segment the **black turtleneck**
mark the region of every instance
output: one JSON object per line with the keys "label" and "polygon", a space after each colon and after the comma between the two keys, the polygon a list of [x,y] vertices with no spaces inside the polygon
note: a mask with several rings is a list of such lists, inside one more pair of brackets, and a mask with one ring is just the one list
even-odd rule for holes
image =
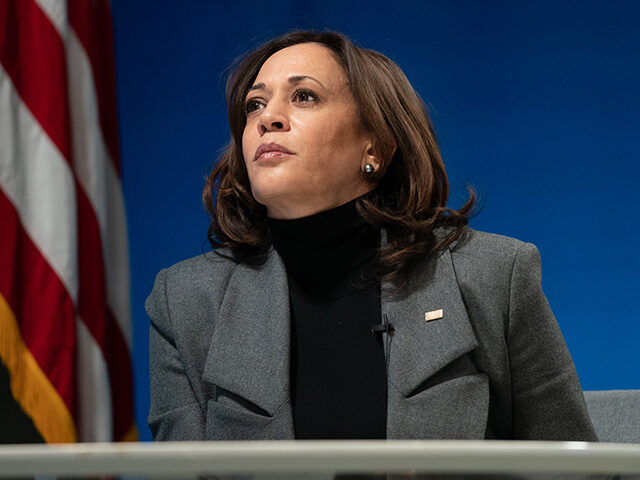
{"label": "black turtleneck", "polygon": [[268,230],[274,247],[283,260],[288,274],[292,325],[291,366],[291,388],[295,433],[297,439],[358,439],[386,437],[386,382],[384,353],[380,335],[371,334],[371,326],[381,322],[380,287],[375,278],[374,259],[380,240],[380,231],[367,224],[356,210],[356,199],[341,206],[303,218],[291,220],[268,219]]}

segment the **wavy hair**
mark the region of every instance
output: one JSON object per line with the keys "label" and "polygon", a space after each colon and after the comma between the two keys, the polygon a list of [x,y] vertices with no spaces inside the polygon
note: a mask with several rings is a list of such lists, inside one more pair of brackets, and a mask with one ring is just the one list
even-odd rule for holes
{"label": "wavy hair", "polygon": [[[469,198],[459,210],[447,209],[449,184],[433,126],[424,103],[399,67],[383,54],[357,46],[342,33],[331,31],[303,31],[295,30],[270,40],[237,59],[231,64],[226,86],[226,96],[231,139],[208,176],[203,192],[203,203],[211,218],[207,235],[214,249],[223,246],[230,249],[235,260],[251,263],[264,261],[271,246],[266,227],[267,208],[254,199],[242,152],[242,137],[246,122],[243,102],[263,63],[277,51],[296,44],[312,42],[319,43],[330,50],[344,70],[350,90],[358,108],[359,121],[364,129],[375,134],[380,146],[380,167],[373,175],[362,176],[375,187],[357,201],[357,210],[369,225],[385,229],[387,241],[380,249],[376,258],[377,271],[381,280],[392,281],[398,290],[406,283],[410,265],[420,258],[424,258],[456,241],[464,232],[476,201],[475,192],[469,187]],[[436,228],[444,233],[436,236]]]}

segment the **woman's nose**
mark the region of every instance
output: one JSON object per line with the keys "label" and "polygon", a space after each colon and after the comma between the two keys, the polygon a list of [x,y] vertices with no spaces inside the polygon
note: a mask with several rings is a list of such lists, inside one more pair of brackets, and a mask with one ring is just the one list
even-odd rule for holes
{"label": "woman's nose", "polygon": [[263,136],[266,132],[275,131],[287,130],[289,127],[288,119],[283,105],[279,105],[272,101],[262,110],[258,123],[259,134]]}

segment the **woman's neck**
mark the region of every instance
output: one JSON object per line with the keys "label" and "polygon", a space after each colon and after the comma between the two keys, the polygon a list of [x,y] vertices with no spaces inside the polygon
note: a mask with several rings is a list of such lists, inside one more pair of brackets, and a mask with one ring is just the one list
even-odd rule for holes
{"label": "woman's neck", "polygon": [[340,206],[302,218],[287,220],[267,218],[268,234],[276,251],[284,261],[288,274],[303,284],[312,284],[340,277],[376,254],[380,241],[380,231],[367,223],[361,216],[355,206],[360,197]]}

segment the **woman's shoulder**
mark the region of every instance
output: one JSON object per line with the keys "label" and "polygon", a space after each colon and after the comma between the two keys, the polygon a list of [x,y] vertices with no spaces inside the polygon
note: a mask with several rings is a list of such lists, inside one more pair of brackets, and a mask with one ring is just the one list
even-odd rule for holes
{"label": "woman's shoulder", "polygon": [[535,249],[536,247],[531,243],[513,237],[467,228],[459,240],[453,243],[450,248],[453,254],[472,255],[478,258],[489,258],[495,261],[502,259],[508,260],[513,258],[520,250]]}
{"label": "woman's shoulder", "polygon": [[510,279],[516,265],[539,275],[540,265],[540,257],[538,249],[534,244],[515,238],[498,234],[485,232],[469,228],[458,241],[454,242],[449,248],[456,271],[459,276],[481,278],[488,280],[492,278],[505,280]]}
{"label": "woman's shoulder", "polygon": [[162,269],[161,272],[169,279],[179,282],[189,281],[210,280],[212,276],[216,278],[224,277],[225,273],[231,273],[237,265],[228,249],[224,248],[219,249],[207,252],[182,260],[168,267]]}
{"label": "woman's shoulder", "polygon": [[215,296],[216,292],[223,292],[237,264],[226,249],[219,249],[185,259],[159,271],[156,277],[149,301],[156,297],[185,300],[192,299],[199,302],[203,296],[208,297]]}
{"label": "woman's shoulder", "polygon": [[484,321],[493,318],[507,318],[514,292],[520,295],[527,295],[539,289],[541,281],[541,270],[538,249],[531,243],[507,236],[470,229],[468,229],[463,237],[449,247],[454,275],[463,297],[475,320],[483,325],[487,332],[500,323],[494,325]]}

